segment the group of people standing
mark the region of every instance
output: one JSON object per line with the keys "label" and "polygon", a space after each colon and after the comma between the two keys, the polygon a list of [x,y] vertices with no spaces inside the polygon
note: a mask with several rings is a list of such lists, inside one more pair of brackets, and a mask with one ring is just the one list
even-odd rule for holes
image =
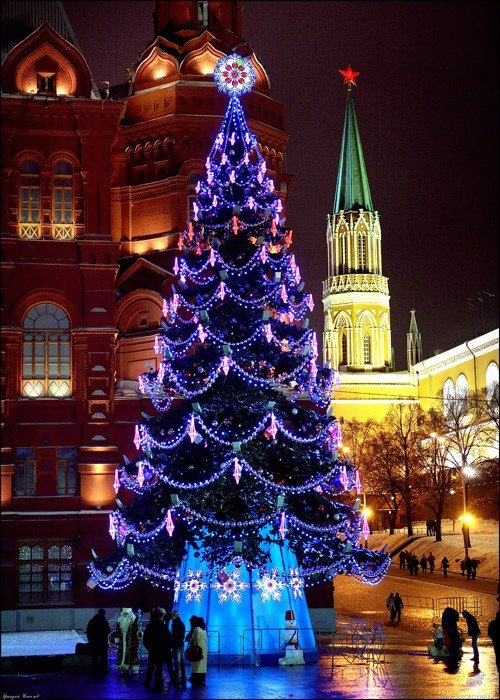
{"label": "group of people standing", "polygon": [[428,568],[431,575],[434,571],[436,558],[431,551],[429,555],[423,554],[420,559],[413,553],[412,553],[407,550],[402,550],[399,555],[399,563],[400,569],[408,569],[410,575],[418,575],[419,566],[423,574],[427,573]]}
{"label": "group of people standing", "polygon": [[388,608],[390,616],[390,622],[396,622],[396,616],[399,623],[401,620],[401,614],[404,607],[403,601],[398,592],[397,591],[395,595],[391,592],[386,601],[386,607]]}
{"label": "group of people standing", "polygon": [[476,578],[477,568],[479,564],[479,560],[466,556],[465,559],[460,562],[461,575],[463,576],[467,575],[467,580],[473,580]]}
{"label": "group of people standing", "polygon": [[[170,684],[180,688],[185,687],[188,679],[192,685],[201,685],[205,683],[207,667],[207,643],[206,626],[202,617],[193,615],[190,619],[190,629],[187,635],[185,625],[177,612],[168,612],[163,608],[157,607],[152,610],[143,634],[138,630],[137,617],[131,608],[123,608],[117,623],[115,635],[118,643],[117,668],[122,672],[139,671],[139,641],[141,637],[144,647],[148,653],[148,658],[143,685],[149,688],[153,680],[155,690],[162,690],[164,681],[163,668],[166,664]],[[105,610],[101,608],[88,623],[86,632],[90,647],[93,672],[106,673],[108,669],[109,638],[111,630]],[[185,656],[185,642],[196,645],[201,648],[201,659],[191,662],[191,677],[186,679]]]}

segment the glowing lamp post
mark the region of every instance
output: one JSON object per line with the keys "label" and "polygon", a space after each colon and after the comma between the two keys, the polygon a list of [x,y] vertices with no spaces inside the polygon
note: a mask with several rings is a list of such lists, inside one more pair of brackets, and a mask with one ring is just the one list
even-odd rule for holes
{"label": "glowing lamp post", "polygon": [[468,465],[463,465],[461,472],[463,500],[463,514],[460,519],[462,522],[462,530],[464,539],[465,557],[468,557],[468,550],[471,546],[470,537],[470,524],[472,521],[472,516],[468,513],[467,504],[467,483],[466,478],[474,476],[475,470]]}
{"label": "glowing lamp post", "polygon": [[454,496],[456,492],[455,489],[451,488],[449,492],[451,496],[452,500],[452,523],[453,533],[455,530],[455,517],[454,500]]}

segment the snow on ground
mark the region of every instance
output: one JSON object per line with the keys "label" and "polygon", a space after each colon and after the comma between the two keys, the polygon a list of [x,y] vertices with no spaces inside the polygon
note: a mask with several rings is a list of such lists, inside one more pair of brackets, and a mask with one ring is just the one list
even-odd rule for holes
{"label": "snow on ground", "polygon": [[[452,520],[443,520],[442,525],[442,542],[435,542],[435,536],[422,536],[404,548],[420,557],[432,551],[436,559],[436,568],[439,568],[442,559],[445,555],[450,563],[449,572],[460,573],[460,563],[465,554],[461,524],[457,519],[454,532]],[[499,522],[479,519],[471,524],[470,531],[471,548],[469,548],[470,556],[479,560],[477,571],[477,577],[499,579]],[[385,532],[376,532],[368,537],[368,548],[377,550],[386,544],[387,551],[391,553],[406,542],[408,538],[407,532],[399,531],[392,536]],[[414,525],[415,534],[426,532],[425,523],[419,522]],[[398,561],[398,555],[394,555],[394,561]]]}

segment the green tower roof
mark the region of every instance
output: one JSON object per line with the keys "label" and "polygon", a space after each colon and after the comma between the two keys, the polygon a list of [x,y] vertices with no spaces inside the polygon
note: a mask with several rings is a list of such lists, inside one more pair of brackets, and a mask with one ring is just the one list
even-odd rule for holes
{"label": "green tower roof", "polygon": [[354,104],[349,91],[347,102],[341,146],[337,181],[333,211],[337,214],[340,210],[349,211],[362,209],[374,212],[365,164],[360,135],[354,108]]}

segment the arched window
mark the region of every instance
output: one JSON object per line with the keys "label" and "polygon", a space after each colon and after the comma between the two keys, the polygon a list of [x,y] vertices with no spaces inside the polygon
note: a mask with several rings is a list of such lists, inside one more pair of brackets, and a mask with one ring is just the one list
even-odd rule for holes
{"label": "arched window", "polygon": [[19,238],[39,238],[41,234],[40,219],[40,166],[35,160],[26,160],[21,164],[20,171],[19,214]]}
{"label": "arched window", "polygon": [[45,397],[65,397],[70,395],[71,389],[71,362],[70,343],[71,339],[69,319],[63,309],[53,304],[40,304],[31,308],[25,316],[23,322],[23,362],[22,395],[32,398]]}
{"label": "arched window", "polygon": [[443,390],[443,412],[445,416],[447,416],[454,411],[455,387],[451,379],[447,379],[444,385]]}
{"label": "arched window", "polygon": [[469,393],[467,377],[463,374],[460,374],[457,378],[456,383],[456,387],[455,391],[457,403],[457,414],[463,414],[467,412],[468,408],[468,395]]}
{"label": "arched window", "polygon": [[191,221],[194,215],[193,204],[196,199],[198,195],[197,188],[199,189],[198,185],[199,181],[203,179],[202,175],[198,173],[193,173],[188,176],[188,220]]}
{"label": "arched window", "polygon": [[62,160],[57,162],[54,167],[53,176],[53,217],[52,221],[53,225],[53,229],[52,234],[54,239],[63,240],[73,239],[74,235],[74,213],[73,209],[74,205],[73,184],[73,167],[70,162]]}
{"label": "arched window", "polygon": [[345,331],[342,331],[341,338],[341,364],[343,365],[347,365],[348,361],[348,350],[347,335]]}
{"label": "arched window", "polygon": [[207,0],[200,0],[197,2],[198,18],[198,22],[203,26],[208,26],[209,22],[209,4]]}
{"label": "arched window", "polygon": [[491,362],[486,369],[486,396],[489,402],[495,399],[498,403],[498,366],[496,362]]}
{"label": "arched window", "polygon": [[363,232],[358,233],[358,270],[366,270],[366,240],[364,231]]}
{"label": "arched window", "polygon": [[365,334],[363,338],[363,343],[364,363],[367,364],[371,364],[371,339],[369,334]]}

